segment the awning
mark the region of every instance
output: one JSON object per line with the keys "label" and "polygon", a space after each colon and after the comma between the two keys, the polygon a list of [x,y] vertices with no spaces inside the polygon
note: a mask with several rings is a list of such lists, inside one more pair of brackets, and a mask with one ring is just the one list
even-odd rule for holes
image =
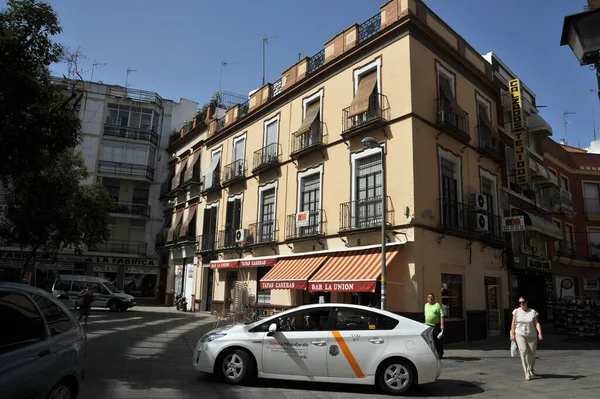
{"label": "awning", "polygon": [[368,111],[369,105],[369,99],[375,88],[377,81],[377,75],[375,70],[367,75],[362,77],[359,82],[357,91],[353,100],[351,104],[350,104],[348,117],[352,117],[363,113]]}
{"label": "awning", "polygon": [[217,168],[218,167],[220,162],[221,152],[217,152],[212,155],[211,164],[207,173],[205,176],[204,181],[204,189],[213,187],[213,179],[214,173]]}
{"label": "awning", "polygon": [[[347,253],[343,253],[332,256],[321,270],[310,279],[308,288],[310,292],[374,292],[376,288],[376,284],[381,272],[381,249],[376,248]],[[386,253],[386,266],[390,263],[399,252],[398,250],[392,250]]]}
{"label": "awning", "polygon": [[481,109],[482,107],[480,104],[480,108],[478,111],[480,123],[481,123],[487,128],[491,135],[498,138],[500,137],[498,132],[492,127],[491,121],[486,109]]}
{"label": "awning", "polygon": [[518,209],[513,208],[512,213],[513,216],[524,216],[525,228],[526,230],[535,231],[547,236],[554,238],[558,240],[564,239],[562,233],[557,225],[540,217],[534,215],[528,212]]}
{"label": "awning", "polygon": [[286,289],[305,290],[308,284],[308,280],[318,267],[322,265],[328,257],[326,254],[322,256],[305,256],[294,258],[288,258],[279,260],[275,266],[260,280],[260,289]]}
{"label": "awning", "polygon": [[293,135],[300,135],[305,133],[309,131],[316,118],[320,111],[320,102],[318,101],[310,105],[306,111],[306,115],[300,127]]}
{"label": "awning", "polygon": [[167,237],[167,242],[169,242],[173,241],[174,235],[175,230],[181,221],[181,220],[183,216],[183,210],[179,210],[176,215],[175,220],[168,232]]}
{"label": "awning", "polygon": [[188,229],[189,225],[196,214],[197,205],[191,205],[188,209],[188,213],[182,225],[179,233],[179,237],[184,237],[188,235]]}
{"label": "awning", "polygon": [[187,167],[184,178],[185,182],[186,181],[190,180],[193,176],[194,170],[194,166],[198,160],[200,156],[200,150],[197,150],[192,156],[188,158],[188,162]]}
{"label": "awning", "polygon": [[180,186],[180,175],[181,169],[185,163],[182,161],[176,164],[175,168],[175,172],[172,178],[172,182],[171,187],[172,190]]}
{"label": "awning", "polygon": [[549,123],[544,120],[539,114],[532,114],[527,117],[527,125],[529,133],[537,134],[541,134],[551,136],[553,132],[551,127]]}

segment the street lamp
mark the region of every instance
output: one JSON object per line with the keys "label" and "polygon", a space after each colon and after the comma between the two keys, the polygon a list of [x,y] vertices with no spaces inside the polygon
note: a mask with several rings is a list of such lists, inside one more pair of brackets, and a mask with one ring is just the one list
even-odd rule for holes
{"label": "street lamp", "polygon": [[361,143],[364,147],[373,149],[378,148],[381,153],[382,177],[382,204],[381,202],[382,210],[381,235],[381,300],[380,306],[382,310],[386,310],[386,244],[387,240],[386,233],[386,201],[387,197],[386,192],[386,180],[385,157],[385,150],[383,145],[379,144],[378,141],[371,137],[367,137],[361,140]]}
{"label": "street lamp", "polygon": [[600,9],[598,0],[588,0],[589,10],[581,13],[565,16],[560,45],[568,45],[582,66],[589,65],[596,69],[599,87],[598,94],[600,99]]}

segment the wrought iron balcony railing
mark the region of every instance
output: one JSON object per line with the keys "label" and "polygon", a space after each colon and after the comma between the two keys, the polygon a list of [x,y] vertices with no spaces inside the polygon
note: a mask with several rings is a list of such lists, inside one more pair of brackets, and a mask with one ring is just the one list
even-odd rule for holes
{"label": "wrought iron balcony railing", "polygon": [[586,216],[590,216],[595,215],[600,216],[600,198],[589,197],[585,197],[584,200],[584,208]]}
{"label": "wrought iron balcony railing", "polygon": [[124,214],[136,215],[150,217],[150,205],[146,204],[136,203],[132,202],[116,201],[112,210],[113,213]]}
{"label": "wrought iron balcony railing", "polygon": [[229,164],[224,167],[223,176],[223,184],[225,185],[233,182],[239,180],[244,180],[246,176],[246,164],[245,160],[241,159],[242,160],[237,160]]}
{"label": "wrought iron balcony railing", "polygon": [[471,140],[469,122],[469,115],[456,104],[449,101],[443,98],[439,98],[435,100],[436,110],[436,125],[441,132],[445,133],[454,138],[458,141],[463,143],[467,143]]}
{"label": "wrought iron balcony railing", "polygon": [[249,234],[249,238],[248,243],[253,244],[267,244],[272,243],[277,241],[278,235],[278,225],[277,220],[268,220],[255,223],[248,226]]}
{"label": "wrought iron balcony railing", "polygon": [[[382,196],[375,196],[371,198],[345,202],[340,205],[339,226],[339,230],[343,231],[367,229],[371,229],[381,227],[382,219]],[[387,195],[386,214],[386,224],[393,224],[394,215],[391,203],[391,198]]]}
{"label": "wrought iron balcony railing", "polygon": [[209,185],[206,180],[206,175],[202,177],[202,193],[207,193],[220,190],[221,189],[220,182],[220,176],[221,172],[220,169],[216,169],[212,174],[212,183],[211,181]]}
{"label": "wrought iron balcony railing", "polygon": [[98,164],[98,171],[102,173],[131,176],[144,177],[149,180],[153,180],[154,176],[154,169],[148,166],[135,164],[116,162],[108,161],[104,161],[100,160]]}
{"label": "wrought iron balcony railing", "polygon": [[314,73],[324,66],[325,54],[325,49],[323,49],[308,59],[308,69],[307,74],[311,75],[310,74]]}
{"label": "wrought iron balcony railing", "polygon": [[554,255],[556,256],[573,259],[577,258],[576,253],[575,246],[573,242],[565,240],[558,240],[554,242]]}
{"label": "wrought iron balcony railing", "polygon": [[182,182],[181,187],[190,185],[195,184],[200,184],[201,182],[201,178],[199,169],[193,172],[191,176],[189,176]]}
{"label": "wrought iron balcony railing", "polygon": [[240,103],[238,115],[238,120],[248,115],[249,111],[249,100],[247,100],[247,101],[241,104]]}
{"label": "wrought iron balcony railing", "polygon": [[253,161],[253,172],[256,173],[263,170],[279,165],[281,162],[281,144],[277,143],[272,143],[254,152]]}
{"label": "wrought iron balcony railing", "polygon": [[204,234],[197,237],[197,249],[199,253],[205,253],[212,252],[216,250],[216,232],[212,233]]}
{"label": "wrought iron balcony railing", "polygon": [[114,125],[109,125],[105,124],[104,129],[104,135],[108,136],[124,138],[138,140],[148,141],[156,145],[158,142],[158,135],[153,130],[130,127],[126,127]]}
{"label": "wrought iron balcony railing", "polygon": [[381,13],[378,13],[360,25],[358,29],[358,43],[361,43],[369,39],[381,31]]}
{"label": "wrought iron balcony railing", "polygon": [[291,151],[290,155],[293,157],[297,157],[301,155],[320,148],[327,144],[327,135],[324,134],[324,125],[321,121],[313,124],[310,130],[304,133],[292,136],[291,145]]}
{"label": "wrought iron balcony railing", "polygon": [[299,214],[292,214],[287,216],[286,231],[286,240],[295,240],[312,237],[323,235],[325,234],[324,227],[324,212],[321,208],[316,210],[309,211],[303,215],[305,220],[299,220]]}
{"label": "wrought iron balcony railing", "polygon": [[227,249],[236,248],[237,246],[235,237],[237,229],[231,228],[230,229],[226,229],[218,231],[217,238],[216,249],[220,250]]}
{"label": "wrought iron balcony railing", "polygon": [[355,116],[350,116],[350,107],[343,109],[342,124],[342,136],[350,137],[386,124],[390,118],[390,108],[386,95],[376,93],[369,96],[369,103],[367,111]]}
{"label": "wrought iron balcony railing", "polygon": [[89,251],[94,252],[120,253],[123,254],[134,254],[145,255],[147,252],[147,243],[140,241],[116,240],[109,240],[102,243],[98,243],[93,245],[89,247]]}
{"label": "wrought iron balcony railing", "polygon": [[484,125],[477,126],[479,142],[478,145],[480,151],[489,155],[496,159],[501,158],[502,152],[500,149],[501,142],[499,137],[493,133],[489,127]]}
{"label": "wrought iron balcony railing", "polygon": [[440,217],[439,224],[439,228],[445,231],[451,231],[467,233],[477,235],[478,239],[485,240],[500,241],[504,242],[504,235],[502,231],[502,218],[490,211],[486,212],[476,211],[468,204],[461,203],[449,198],[440,198],[439,203],[440,209],[439,213]]}

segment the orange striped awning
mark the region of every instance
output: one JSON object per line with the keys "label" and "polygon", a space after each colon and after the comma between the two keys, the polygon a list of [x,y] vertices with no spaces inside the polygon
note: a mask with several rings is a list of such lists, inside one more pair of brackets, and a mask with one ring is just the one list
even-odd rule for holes
{"label": "orange striped awning", "polygon": [[315,271],[315,270],[325,262],[328,256],[302,256],[304,257],[285,258],[277,261],[276,265],[260,280],[260,288],[264,290],[273,289],[287,289],[306,290],[309,278]]}
{"label": "orange striped awning", "polygon": [[[376,287],[377,280],[381,273],[381,250],[377,248],[337,254],[331,257],[328,261],[310,280],[308,288],[310,292],[374,292]],[[390,263],[399,252],[396,248],[386,253],[386,266]]]}

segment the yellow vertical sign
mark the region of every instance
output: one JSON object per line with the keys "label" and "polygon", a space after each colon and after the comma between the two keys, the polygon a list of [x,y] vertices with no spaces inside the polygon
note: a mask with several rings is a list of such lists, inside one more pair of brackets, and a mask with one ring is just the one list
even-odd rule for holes
{"label": "yellow vertical sign", "polygon": [[526,125],[525,124],[522,104],[521,87],[519,78],[509,81],[509,89],[511,97],[511,118],[514,142],[515,163],[516,183],[520,185],[524,185],[529,183],[529,169],[527,143],[528,145]]}

